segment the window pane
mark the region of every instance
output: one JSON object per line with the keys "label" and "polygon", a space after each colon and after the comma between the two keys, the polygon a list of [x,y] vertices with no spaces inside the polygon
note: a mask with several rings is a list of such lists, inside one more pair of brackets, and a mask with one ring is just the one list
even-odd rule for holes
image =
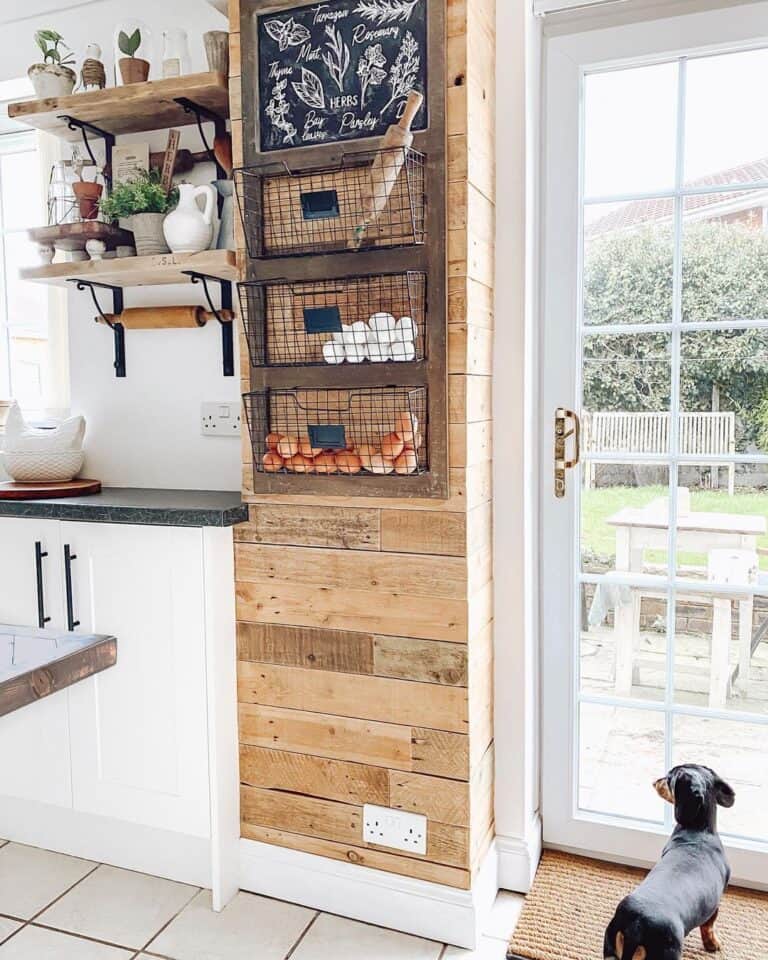
{"label": "window pane", "polygon": [[681,372],[679,445],[681,453],[701,456],[705,463],[707,455],[727,456],[731,453],[768,453],[768,329],[746,330],[708,330],[684,333],[681,338]]}
{"label": "window pane", "polygon": [[592,417],[605,412],[660,415],[661,420],[638,425],[638,417],[618,424],[618,418],[613,418],[604,427],[604,434],[593,430],[588,439],[587,452],[664,453],[668,451],[668,430],[664,424],[669,415],[671,371],[669,334],[655,334],[639,335],[590,335],[584,338],[583,357],[583,409]]}
{"label": "window pane", "polygon": [[45,286],[20,280],[19,275],[20,268],[37,263],[36,246],[22,232],[5,235],[6,282],[8,311],[7,322],[15,331],[28,331],[39,337],[47,337],[47,322],[48,294]]}
{"label": "window pane", "polygon": [[585,78],[585,191],[587,196],[606,196],[641,193],[673,188],[675,172],[676,116],[678,64],[670,63],[591,75]]}
{"label": "window pane", "polygon": [[768,839],[768,805],[765,798],[768,793],[768,725],[679,716],[674,718],[673,731],[673,763],[698,763],[711,767],[732,786],[736,793],[736,803],[729,809],[718,807],[718,826],[721,831],[764,841]]}
{"label": "window pane", "polygon": [[37,153],[32,151],[0,155],[0,181],[2,189],[3,226],[5,230],[17,230],[45,224],[44,205],[44,193],[42,185]]}
{"label": "window pane", "polygon": [[739,191],[686,197],[684,202],[682,315],[685,322],[693,322],[768,319],[768,191]]}
{"label": "window pane", "polygon": [[667,598],[665,589],[654,591],[636,586],[618,585],[608,577],[600,582],[582,585],[580,656],[580,690],[585,693],[658,701],[665,699],[667,660]]}
{"label": "window pane", "polygon": [[768,79],[768,50],[758,50],[689,60],[687,70],[685,182],[689,185],[700,185],[704,182],[739,183],[768,179],[768,129],[764,123],[755,122],[754,108],[756,91],[765,89]]}
{"label": "window pane", "polygon": [[673,296],[672,200],[650,200],[621,204],[599,204],[586,206],[584,212],[584,323],[589,325],[657,323],[671,323]]}
{"label": "window pane", "polygon": [[663,713],[583,703],[580,708],[580,759],[578,805],[582,810],[642,819],[661,824],[664,819],[663,802],[652,787],[653,782],[665,773],[665,723]]}
{"label": "window pane", "polygon": [[635,525],[647,512],[653,513],[657,504],[669,495],[669,469],[666,465],[646,462],[600,462],[600,452],[616,445],[611,435],[627,429],[623,421],[628,415],[623,414],[614,422],[610,413],[585,416],[583,424],[583,451],[593,451],[583,467],[584,486],[581,495],[581,516],[580,535],[582,568],[585,572],[607,574],[618,570],[640,572],[646,574],[666,574],[668,553],[666,530],[653,537],[653,544],[636,545]]}

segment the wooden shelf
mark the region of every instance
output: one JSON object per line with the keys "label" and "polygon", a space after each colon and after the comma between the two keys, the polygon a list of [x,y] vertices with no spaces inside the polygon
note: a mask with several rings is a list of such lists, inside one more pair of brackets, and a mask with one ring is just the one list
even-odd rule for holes
{"label": "wooden shelf", "polygon": [[223,73],[206,72],[181,77],[127,85],[55,98],[19,102],[8,105],[8,114],[10,118],[68,141],[77,141],[82,137],[79,129],[70,130],[66,121],[59,118],[66,115],[115,135],[127,134],[188,125],[196,122],[194,114],[188,113],[176,102],[176,98],[184,98],[225,118],[229,116],[228,80]]}
{"label": "wooden shelf", "polygon": [[79,279],[122,287],[187,283],[191,279],[182,272],[190,270],[227,280],[235,281],[238,277],[235,252],[225,250],[210,250],[195,254],[163,254],[154,256],[60,263],[25,268],[20,271],[20,277],[24,280],[63,286],[69,281]]}

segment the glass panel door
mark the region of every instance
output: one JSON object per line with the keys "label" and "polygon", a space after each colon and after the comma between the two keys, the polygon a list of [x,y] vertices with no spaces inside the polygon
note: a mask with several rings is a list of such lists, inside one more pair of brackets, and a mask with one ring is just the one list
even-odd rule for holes
{"label": "glass panel door", "polygon": [[[545,223],[545,326],[542,363],[543,425],[553,399],[578,411],[582,425],[580,473],[568,476],[567,505],[543,504],[544,840],[626,859],[653,860],[672,825],[673,810],[653,793],[652,782],[677,762],[698,762],[714,767],[736,789],[737,805],[721,814],[720,826],[745,878],[765,872],[768,859],[768,490],[768,125],[755,122],[752,93],[768,84],[768,47],[662,58],[606,67],[549,63],[550,89],[577,87],[579,97],[559,105],[549,118]],[[551,155],[561,113],[576,102],[580,113],[578,136],[569,141],[579,162],[553,187],[563,163]],[[572,247],[551,232],[558,223],[572,230]],[[578,210],[569,211],[568,182],[578,197]],[[566,268],[556,281],[551,264]]]}

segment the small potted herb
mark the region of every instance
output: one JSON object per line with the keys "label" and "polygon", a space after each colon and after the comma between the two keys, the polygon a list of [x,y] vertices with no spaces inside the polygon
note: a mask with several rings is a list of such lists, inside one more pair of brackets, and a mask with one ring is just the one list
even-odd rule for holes
{"label": "small potted herb", "polygon": [[136,28],[129,34],[121,29],[118,35],[118,50],[125,55],[118,60],[119,67],[124,85],[148,81],[150,66],[149,61],[135,56],[142,42],[142,35],[140,29]]}
{"label": "small potted herb", "polygon": [[102,218],[107,221],[125,220],[127,228],[133,232],[137,255],[146,256],[167,253],[168,249],[163,232],[163,220],[178,201],[178,190],[174,188],[170,193],[166,193],[157,170],[139,172],[130,179],[115,185],[110,195],[99,201]]}
{"label": "small potted herb", "polygon": [[57,31],[50,29],[40,29],[35,34],[35,41],[43,54],[43,62],[34,64],[27,70],[38,100],[71,95],[78,77],[70,65],[75,63],[74,56]]}

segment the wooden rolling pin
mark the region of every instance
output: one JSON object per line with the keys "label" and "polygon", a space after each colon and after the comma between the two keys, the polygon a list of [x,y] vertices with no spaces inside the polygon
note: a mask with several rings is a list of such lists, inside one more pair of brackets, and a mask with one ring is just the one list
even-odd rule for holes
{"label": "wooden rolling pin", "polygon": [[[127,329],[195,328],[204,326],[208,320],[215,320],[215,315],[199,306],[165,306],[159,307],[128,308],[120,314],[107,314],[107,319],[111,323],[119,322]],[[233,315],[231,311],[222,311],[222,317],[227,320],[232,319]],[[99,322],[106,322],[98,317]]]}
{"label": "wooden rolling pin", "polygon": [[362,245],[370,225],[376,222],[386,207],[392,190],[404,165],[405,150],[411,147],[414,136],[411,130],[411,126],[423,103],[423,95],[413,89],[409,94],[402,117],[398,123],[390,125],[382,140],[379,150],[370,168],[370,183],[362,188],[362,221],[354,228],[354,235],[348,244],[348,248],[357,249]]}

